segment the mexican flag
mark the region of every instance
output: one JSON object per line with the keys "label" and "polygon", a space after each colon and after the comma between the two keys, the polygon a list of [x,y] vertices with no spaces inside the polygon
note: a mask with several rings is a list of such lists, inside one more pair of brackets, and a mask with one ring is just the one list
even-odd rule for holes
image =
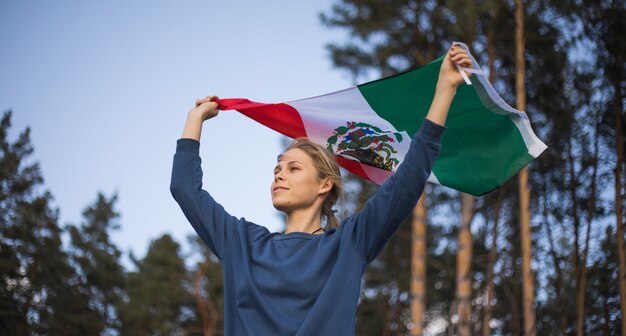
{"label": "mexican flag", "polygon": [[[292,138],[305,137],[326,147],[335,154],[340,165],[352,173],[380,184],[390,177],[402,162],[413,136],[418,130],[430,107],[443,57],[425,66],[343,90],[319,96],[280,103],[261,103],[239,98],[217,100],[221,110],[236,110],[264,125]],[[539,140],[532,130],[526,114],[511,107],[499,97],[471,56],[474,66],[473,75],[465,80],[472,85],[461,85],[451,105],[442,142],[441,153],[434,165],[429,181],[477,196],[490,192],[505,182],[546,149],[546,145]]]}

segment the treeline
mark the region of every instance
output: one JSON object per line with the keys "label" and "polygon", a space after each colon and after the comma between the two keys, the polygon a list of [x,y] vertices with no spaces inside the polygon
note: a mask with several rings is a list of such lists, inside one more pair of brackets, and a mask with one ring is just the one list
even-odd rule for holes
{"label": "treeline", "polygon": [[[40,169],[34,158],[29,129],[22,131],[15,141],[9,141],[8,135],[11,124],[11,111],[5,111],[0,123],[0,335],[223,335],[222,304],[222,278],[217,259],[194,237],[189,238],[195,253],[186,256],[182,254],[180,244],[166,234],[152,241],[145,256],[141,260],[130,254],[133,270],[126,270],[121,262],[122,253],[110,238],[111,233],[120,228],[119,215],[116,209],[117,196],[96,195],[95,201],[84,209],[81,223],[62,226],[59,222],[59,210],[52,206],[53,196],[45,188]],[[193,267],[186,266],[186,259]]]}
{"label": "treeline", "polygon": [[[528,181],[513,179],[497,190],[478,198],[436,186],[431,187],[408,221],[366,273],[357,326],[357,335],[441,334],[476,335],[623,335],[626,330],[623,315],[626,310],[626,271],[624,263],[625,129],[626,40],[621,36],[626,24],[626,5],[624,0],[565,0],[513,1],[459,0],[437,1],[400,0],[394,1],[341,0],[319,18],[327,27],[347,32],[348,40],[329,43],[328,49],[335,66],[351,74],[356,81],[390,75],[424,64],[444,54],[454,40],[467,43],[498,93],[511,105],[526,111],[537,134],[549,147],[527,170]],[[347,206],[352,211],[358,208],[376,188],[360,179],[348,183],[354,187]],[[530,244],[522,246],[522,230],[530,231]],[[520,199],[529,199],[527,206]]]}
{"label": "treeline", "polygon": [[[393,74],[442,56],[453,40],[465,41],[503,99],[515,107],[522,99],[534,129],[550,148],[529,166],[527,184],[513,179],[497,190],[477,198],[429,185],[420,205],[365,273],[357,318],[357,335],[446,335],[450,334],[497,335],[622,335],[625,329],[623,315],[626,310],[626,271],[624,264],[624,197],[626,178],[624,143],[624,105],[626,39],[620,35],[625,29],[626,6],[623,0],[459,1],[384,1],[342,0],[320,18],[323,24],[349,32],[349,41],[328,45],[334,65],[351,73],[355,79]],[[7,138],[12,113],[5,111],[0,126],[0,335],[218,335],[223,333],[223,284],[219,261],[195,237],[190,239],[193,255],[182,255],[180,244],[167,235],[154,240],[142,260],[131,256],[135,269],[127,271],[120,262],[121,253],[109,237],[120,225],[115,196],[97,195],[96,200],[85,208],[82,222],[62,227],[35,160],[27,128],[12,142]],[[377,187],[347,175],[348,194],[340,212],[347,214],[358,210]],[[523,97],[515,87],[521,71],[515,51],[521,48],[525,63]],[[529,216],[531,248],[521,247],[522,217]],[[523,6],[523,46],[516,37],[515,12]],[[530,188],[528,209],[520,209],[520,190]],[[530,256],[531,276],[523,275],[524,255]],[[531,283],[531,301],[525,303],[524,287]]]}

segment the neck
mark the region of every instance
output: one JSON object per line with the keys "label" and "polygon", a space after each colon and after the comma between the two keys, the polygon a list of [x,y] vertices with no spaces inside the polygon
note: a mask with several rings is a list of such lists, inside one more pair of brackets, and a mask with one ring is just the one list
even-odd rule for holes
{"label": "neck", "polygon": [[[321,224],[321,211],[318,209],[313,209],[314,207],[308,208],[310,209],[295,210],[287,214],[287,227],[285,233],[300,232],[311,233],[320,228]],[[322,231],[317,232],[321,233]]]}

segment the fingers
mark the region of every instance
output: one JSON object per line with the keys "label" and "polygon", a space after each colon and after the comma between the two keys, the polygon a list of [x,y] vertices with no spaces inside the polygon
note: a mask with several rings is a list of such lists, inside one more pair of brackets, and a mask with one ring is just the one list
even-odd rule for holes
{"label": "fingers", "polygon": [[456,47],[456,48],[451,49],[449,53],[451,60],[455,61],[455,62],[463,58],[469,58],[469,56],[466,50],[461,48]]}
{"label": "fingers", "polygon": [[467,51],[459,46],[455,43],[454,42],[448,53],[449,56],[451,61],[460,66],[472,68],[472,62]]}
{"label": "fingers", "polygon": [[472,59],[467,58],[463,58],[456,61],[455,62],[456,64],[462,67],[467,68],[473,68],[473,64],[471,60]]}
{"label": "fingers", "polygon": [[204,103],[209,102],[215,102],[219,99],[218,96],[211,96],[209,95],[202,99],[196,99],[195,104],[196,108],[197,107]]}

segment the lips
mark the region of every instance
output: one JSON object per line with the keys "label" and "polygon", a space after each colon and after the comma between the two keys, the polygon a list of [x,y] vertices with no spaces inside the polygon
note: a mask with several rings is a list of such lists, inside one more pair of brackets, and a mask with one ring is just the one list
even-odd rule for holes
{"label": "lips", "polygon": [[280,186],[277,186],[273,188],[272,191],[275,192],[282,190],[288,190],[288,188]]}

